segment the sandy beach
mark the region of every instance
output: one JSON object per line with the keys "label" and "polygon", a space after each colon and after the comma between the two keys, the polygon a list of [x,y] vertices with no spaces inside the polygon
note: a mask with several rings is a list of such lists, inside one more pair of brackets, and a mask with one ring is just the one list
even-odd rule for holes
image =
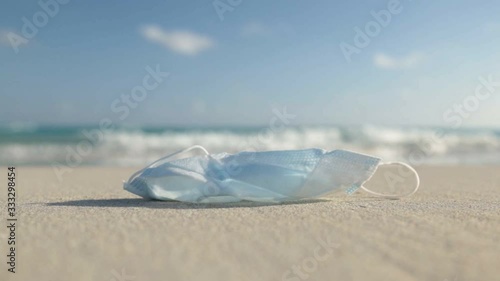
{"label": "sandy beach", "polygon": [[[340,195],[327,200],[317,200],[295,204],[259,205],[248,203],[221,205],[194,205],[176,202],[145,201],[123,190],[121,184],[136,169],[128,168],[88,167],[77,168],[59,181],[50,167],[18,167],[18,192],[17,261],[15,275],[6,271],[7,235],[5,226],[0,233],[0,252],[3,257],[0,280],[101,280],[105,281],[146,280],[427,280],[451,281],[472,280],[498,280],[500,255],[500,167],[433,167],[417,167],[422,181],[420,190],[413,197],[397,200],[375,198],[359,192],[352,196]],[[2,206],[6,205],[6,187],[0,196]],[[7,220],[4,207],[1,212],[3,224]],[[4,172],[1,181],[6,182]]]}

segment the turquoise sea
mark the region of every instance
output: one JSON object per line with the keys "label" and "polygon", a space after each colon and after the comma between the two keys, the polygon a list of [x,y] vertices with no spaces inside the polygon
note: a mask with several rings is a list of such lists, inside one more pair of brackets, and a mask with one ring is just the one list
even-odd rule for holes
{"label": "turquoise sea", "polygon": [[11,125],[0,127],[0,165],[50,165],[57,164],[135,166],[141,166],[172,152],[197,144],[204,146],[211,152],[225,152],[300,149],[304,148],[347,149],[381,157],[386,161],[406,161],[414,165],[425,164],[475,164],[500,164],[500,130],[490,129],[467,129],[453,130],[444,128],[424,127],[343,126],[306,126],[273,128],[267,127],[146,127],[135,126],[121,127],[104,130],[96,126],[57,126]]}

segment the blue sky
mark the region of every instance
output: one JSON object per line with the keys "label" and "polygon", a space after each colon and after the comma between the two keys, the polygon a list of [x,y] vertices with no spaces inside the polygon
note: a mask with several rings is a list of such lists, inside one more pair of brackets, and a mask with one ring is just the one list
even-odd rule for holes
{"label": "blue sky", "polygon": [[[217,0],[216,7],[229,8],[220,18],[213,1],[87,1],[69,0],[68,4],[58,4],[58,9],[27,43],[19,44],[17,54],[13,48],[12,33],[23,37],[23,17],[34,24],[34,14],[45,11],[37,1],[7,1],[0,5],[0,123],[75,124],[93,124],[106,117],[118,118],[111,108],[113,102],[142,84],[148,66],[170,73],[169,77],[148,93],[121,123],[129,124],[170,125],[264,125],[268,123],[274,108],[287,108],[287,112],[296,115],[294,123],[302,124],[451,125],[458,117],[464,126],[487,126],[500,127],[500,87],[496,86],[487,98],[469,106],[465,113],[459,113],[457,107],[473,95],[480,82],[479,77],[493,76],[492,81],[500,81],[500,4],[496,1],[401,1],[397,4],[389,1],[279,1]],[[342,42],[355,47],[356,26],[363,31],[381,10],[388,11],[392,18],[372,36],[368,35],[370,42],[347,60],[340,47]],[[387,5],[397,5],[399,13],[390,12]]]}

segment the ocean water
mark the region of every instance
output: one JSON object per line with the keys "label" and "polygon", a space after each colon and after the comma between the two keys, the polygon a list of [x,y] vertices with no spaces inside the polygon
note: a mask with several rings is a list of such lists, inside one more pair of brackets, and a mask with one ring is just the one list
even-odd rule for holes
{"label": "ocean water", "polygon": [[84,165],[141,166],[151,162],[165,155],[198,143],[213,153],[226,152],[301,149],[305,148],[346,149],[381,157],[385,161],[404,161],[414,165],[427,164],[471,164],[475,165],[488,164],[500,164],[500,130],[488,129],[466,129],[454,130],[442,128],[420,127],[393,127],[371,126],[344,127],[338,126],[309,126],[272,128],[268,127],[226,127],[204,128],[154,127],[123,127],[103,131],[98,127],[82,126],[53,127],[49,126],[0,126],[0,165],[67,165],[71,166]]}

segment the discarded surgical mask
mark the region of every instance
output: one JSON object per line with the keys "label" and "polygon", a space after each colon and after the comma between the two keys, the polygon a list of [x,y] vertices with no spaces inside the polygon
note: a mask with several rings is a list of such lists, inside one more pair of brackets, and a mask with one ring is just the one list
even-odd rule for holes
{"label": "discarded surgical mask", "polygon": [[[411,193],[402,196],[381,194],[370,190],[362,185],[375,173],[378,166],[382,165],[379,158],[344,150],[334,150],[329,152],[321,149],[255,152],[242,152],[235,154],[220,153],[211,155],[202,146],[194,146],[162,158],[131,176],[128,182],[124,182],[124,189],[135,194],[147,199],[170,200],[198,203],[210,203],[235,202],[244,200],[262,202],[276,202],[293,201],[323,197],[335,192],[343,191],[351,194],[360,188],[373,195],[391,198],[397,198],[411,195],[417,191],[419,184],[418,174],[413,168],[403,163],[386,163],[403,165],[413,172],[417,182]],[[204,151],[204,155],[168,161],[172,157],[194,149]]]}

